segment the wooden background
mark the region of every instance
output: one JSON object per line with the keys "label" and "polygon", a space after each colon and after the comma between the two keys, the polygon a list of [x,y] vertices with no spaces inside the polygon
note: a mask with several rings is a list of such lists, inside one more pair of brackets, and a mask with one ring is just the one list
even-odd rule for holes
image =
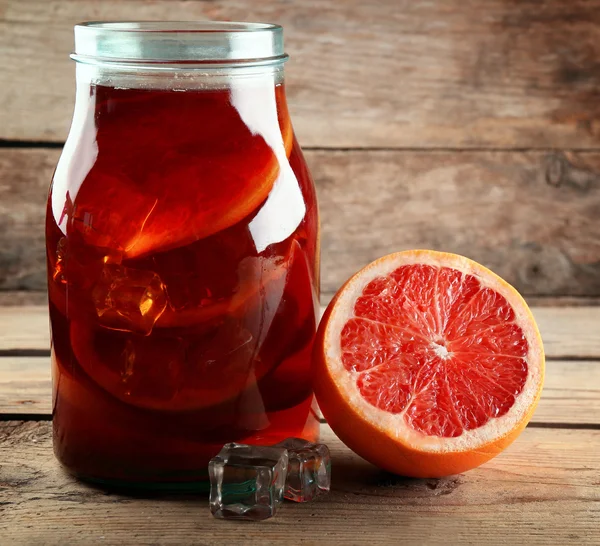
{"label": "wooden background", "polygon": [[47,187],[69,127],[74,98],[74,67],[68,56],[72,48],[72,25],[84,19],[216,19],[268,21],[282,23],[291,60],[287,66],[288,96],[296,129],[316,181],[322,213],[323,289],[326,298],[356,269],[387,252],[413,247],[428,247],[462,253],[484,263],[514,284],[533,302],[595,303],[600,293],[600,0],[440,0],[428,2],[391,0],[278,0],[246,2],[234,0],[107,0],[0,0],[0,304],[41,303],[45,297],[43,218]]}
{"label": "wooden background", "polygon": [[[600,196],[600,0],[59,0],[0,0],[0,544],[172,544],[240,542],[260,544],[293,540],[308,544],[427,544],[600,544],[600,336]],[[64,475],[53,458],[51,447],[51,391],[45,281],[43,218],[47,189],[69,127],[74,98],[74,63],[69,59],[75,22],[100,19],[217,19],[267,21],[283,24],[290,61],[286,67],[288,96],[295,127],[317,184],[322,216],[323,302],[356,269],[385,253],[411,247],[428,247],[462,253],[486,264],[518,287],[530,302],[543,335],[548,364],[544,392],[538,411],[518,442],[479,470],[440,480],[409,480],[381,472],[342,446],[323,424],[323,438],[332,448],[334,471],[332,493],[316,503],[284,507],[280,515],[261,526],[239,526],[211,519],[204,499],[145,499],[92,489]]]}

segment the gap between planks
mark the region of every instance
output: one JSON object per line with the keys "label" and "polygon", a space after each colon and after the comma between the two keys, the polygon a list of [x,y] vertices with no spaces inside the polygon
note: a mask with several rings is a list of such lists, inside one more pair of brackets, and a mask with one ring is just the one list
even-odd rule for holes
{"label": "gap between planks", "polygon": [[[527,425],[530,428],[554,429],[577,430],[600,430],[600,424],[576,423],[561,423],[531,422]],[[0,422],[50,422],[53,418],[52,414],[36,413],[37,414],[17,413],[0,413]],[[318,422],[322,425],[327,425],[327,420],[321,417]]]}
{"label": "gap between planks", "polygon": [[[410,146],[348,146],[344,147],[334,146],[302,146],[303,151],[320,152],[389,152],[430,153],[486,153],[490,152],[497,153],[527,153],[531,152],[550,153],[565,153],[592,154],[600,152],[600,147],[590,147],[586,148],[578,147],[535,147],[531,146],[525,147],[505,146],[501,147],[493,146],[471,146],[466,145],[459,147],[448,147],[438,146],[428,147],[422,146],[418,147]],[[0,138],[0,148],[35,149],[63,149],[65,141],[6,140]]]}

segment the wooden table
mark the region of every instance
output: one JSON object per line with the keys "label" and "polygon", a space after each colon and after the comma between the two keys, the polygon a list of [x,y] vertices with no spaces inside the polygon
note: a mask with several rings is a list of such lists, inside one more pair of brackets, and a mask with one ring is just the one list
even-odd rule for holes
{"label": "wooden table", "polygon": [[204,496],[140,497],[109,493],[78,482],[64,473],[52,455],[50,386],[46,311],[45,307],[0,307],[0,529],[0,544],[190,544],[271,543],[472,544],[600,544],[600,307],[534,307],[547,350],[547,378],[543,397],[534,419],[516,443],[491,462],[469,473],[437,480],[405,479],[379,470],[350,452],[324,423],[321,437],[332,449],[333,483],[330,495],[305,505],[286,504],[274,519],[254,524],[213,520]]}

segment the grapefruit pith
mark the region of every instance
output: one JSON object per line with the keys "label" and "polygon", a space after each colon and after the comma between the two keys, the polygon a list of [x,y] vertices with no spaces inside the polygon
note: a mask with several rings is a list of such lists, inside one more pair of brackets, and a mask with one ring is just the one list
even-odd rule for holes
{"label": "grapefruit pith", "polygon": [[514,288],[480,264],[458,255],[422,250],[395,253],[377,260],[348,280],[329,305],[321,322],[314,347],[314,387],[321,410],[335,433],[354,451],[371,462],[391,472],[413,477],[437,477],[466,471],[491,459],[512,442],[528,423],[540,397],[544,373],[544,351],[539,331],[526,303]]}

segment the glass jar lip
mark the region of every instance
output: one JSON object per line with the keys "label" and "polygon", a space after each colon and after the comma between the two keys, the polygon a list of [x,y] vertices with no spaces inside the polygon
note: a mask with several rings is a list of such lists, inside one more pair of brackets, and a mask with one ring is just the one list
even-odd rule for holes
{"label": "glass jar lip", "polygon": [[211,21],[90,21],[75,25],[75,50],[71,57],[76,61],[91,64],[139,64],[143,65],[181,63],[188,65],[198,64],[204,67],[208,65],[226,66],[237,65],[247,66],[281,64],[287,60],[283,42],[283,29],[280,25],[268,23]]}

